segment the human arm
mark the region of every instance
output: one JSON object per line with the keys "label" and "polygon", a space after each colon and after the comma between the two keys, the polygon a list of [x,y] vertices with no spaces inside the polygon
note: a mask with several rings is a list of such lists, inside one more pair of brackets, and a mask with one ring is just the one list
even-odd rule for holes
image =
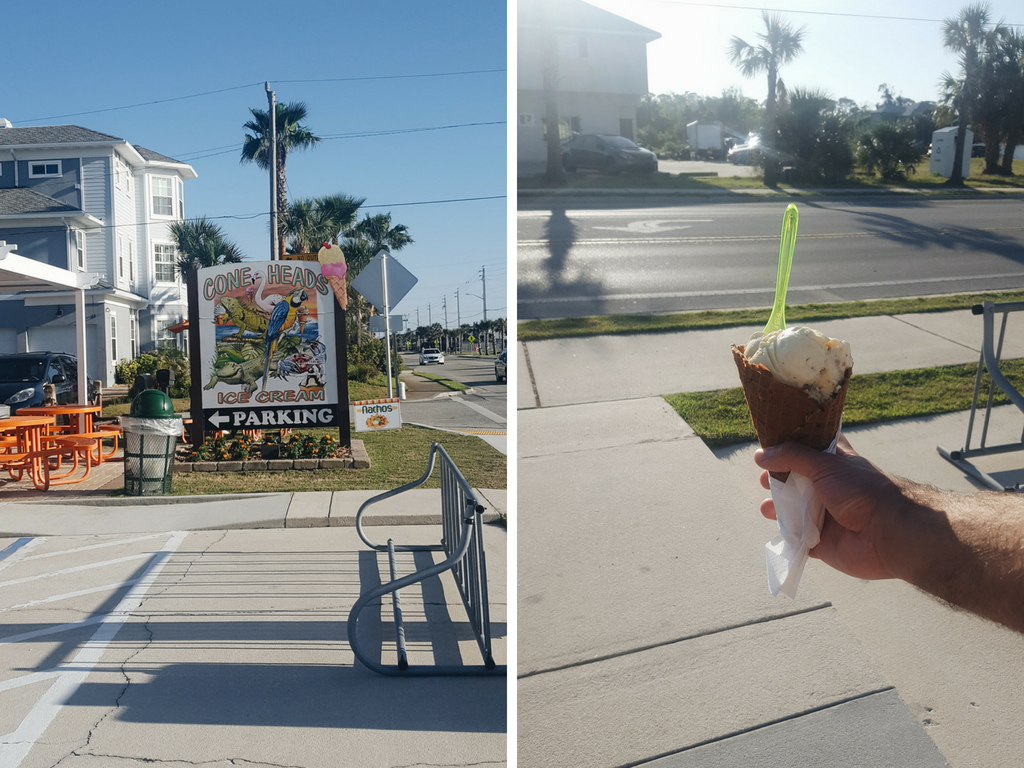
{"label": "human arm", "polygon": [[[900,578],[952,604],[1024,633],[1024,497],[993,492],[962,494],[943,491],[884,473],[855,452],[842,434],[834,456],[792,443],[755,452],[755,462],[765,470],[794,471],[808,478],[827,509],[819,543],[809,554],[840,571],[862,579]],[[762,514],[773,520],[776,512],[770,498],[761,504]],[[762,473],[762,486],[768,488],[768,471]]]}

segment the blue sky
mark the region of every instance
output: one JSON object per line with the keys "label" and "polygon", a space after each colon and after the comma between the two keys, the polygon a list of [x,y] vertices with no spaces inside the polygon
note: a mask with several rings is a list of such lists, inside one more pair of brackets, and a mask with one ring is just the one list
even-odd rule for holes
{"label": "blue sky", "polygon": [[[186,216],[233,217],[216,219],[252,261],[269,259],[269,181],[266,172],[238,162],[249,107],[267,109],[264,82],[269,80],[279,102],[305,101],[309,112],[307,126],[320,137],[480,123],[492,124],[366,137],[331,138],[316,149],[288,156],[289,197],[343,193],[366,198],[364,212],[390,211],[394,222],[407,225],[415,243],[395,255],[420,281],[394,311],[427,324],[429,302],[433,322],[443,322],[442,299],[447,296],[449,326],[456,323],[455,289],[460,289],[461,320],[470,323],[482,317],[480,268],[486,266],[488,319],[507,314],[506,158],[507,64],[505,3],[477,0],[344,2],[312,0],[300,3],[179,0],[171,5],[118,0],[52,0],[40,11],[31,3],[4,3],[4,81],[0,91],[0,114],[16,126],[74,124],[114,135],[193,165],[199,177],[186,183]],[[467,198],[495,198],[477,201],[400,205]],[[169,101],[214,90],[221,93]]]}
{"label": "blue sky", "polygon": [[[873,107],[879,99],[878,86],[884,82],[893,87],[895,94],[918,100],[937,100],[937,84],[944,69],[956,73],[956,57],[942,48],[941,20],[958,14],[969,0],[845,0],[781,0],[777,3],[755,3],[742,0],[589,0],[593,4],[660,32],[663,37],[647,46],[650,91],[657,93],[691,91],[703,95],[719,95],[724,88],[735,86],[759,101],[766,99],[766,76],[745,80],[726,56],[727,43],[734,34],[753,44],[763,25],[759,14],[762,7],[780,10],[796,27],[805,26],[804,53],[780,72],[788,87],[814,87],[826,90],[833,98],[845,97]],[[990,0],[989,6],[993,19],[1024,25],[1024,6],[1011,0]]]}

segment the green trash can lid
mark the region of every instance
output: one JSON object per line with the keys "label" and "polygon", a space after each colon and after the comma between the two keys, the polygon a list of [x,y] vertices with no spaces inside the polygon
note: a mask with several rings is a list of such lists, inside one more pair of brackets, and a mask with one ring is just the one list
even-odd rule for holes
{"label": "green trash can lid", "polygon": [[134,398],[130,410],[130,416],[142,418],[176,418],[172,400],[160,390],[149,389],[142,392]]}

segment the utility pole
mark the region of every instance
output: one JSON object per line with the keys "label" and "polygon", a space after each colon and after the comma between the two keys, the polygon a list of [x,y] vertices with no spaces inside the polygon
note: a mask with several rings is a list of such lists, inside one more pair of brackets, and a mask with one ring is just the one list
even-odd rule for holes
{"label": "utility pole", "polygon": [[278,228],[276,156],[277,152],[276,141],[276,107],[275,92],[270,89],[269,81],[265,81],[265,86],[269,107],[268,111],[270,135],[269,139],[270,161],[270,174],[271,180],[270,189],[271,201],[270,212],[272,260],[279,259]]}
{"label": "utility pole", "polygon": [[428,326],[432,324],[432,320],[431,305],[428,301]]}
{"label": "utility pole", "polygon": [[455,294],[457,306],[457,326],[459,330],[459,337],[458,352],[461,353],[462,351],[462,340],[461,319],[460,310],[459,293],[459,289],[455,289]]}
{"label": "utility pole", "polygon": [[483,291],[482,295],[483,307],[483,321],[486,322],[487,320],[486,297],[486,288],[485,267],[482,267],[481,272],[481,276]]}
{"label": "utility pole", "polygon": [[445,323],[445,351],[446,353],[450,352],[448,341],[448,321],[446,301],[446,294],[442,300],[442,305],[444,313]]}
{"label": "utility pole", "polygon": [[420,318],[420,309],[418,306],[416,310],[417,320],[417,327],[421,327]]}

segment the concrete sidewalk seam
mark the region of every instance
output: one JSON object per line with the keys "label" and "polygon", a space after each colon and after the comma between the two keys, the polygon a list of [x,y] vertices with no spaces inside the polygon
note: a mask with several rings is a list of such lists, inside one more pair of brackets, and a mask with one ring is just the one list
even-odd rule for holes
{"label": "concrete sidewalk seam", "polygon": [[521,342],[523,350],[530,383],[537,409],[538,408],[542,408],[541,404],[535,376],[530,358],[529,350],[526,342]]}
{"label": "concrete sidewalk seam", "polygon": [[884,693],[896,690],[892,685],[854,695],[796,713],[742,729],[696,743],[679,749],[666,752],[634,762],[624,764],[616,768],[636,768],[663,758],[684,753],[699,748],[724,741],[827,710]]}
{"label": "concrete sidewalk seam", "polygon": [[552,672],[567,670],[615,659],[702,638],[752,626],[795,617],[832,607],[832,603],[827,601],[809,607],[780,614],[765,616],[740,623],[708,630],[686,636],[648,645],[556,666],[532,671],[516,676],[520,680]]}
{"label": "concrete sidewalk seam", "polygon": [[923,331],[943,340],[980,354],[980,349],[962,343],[953,339],[941,335],[919,325],[917,325],[904,318],[893,315],[888,316],[913,328]]}
{"label": "concrete sidewalk seam", "polygon": [[703,440],[700,436],[695,433],[682,435],[665,438],[650,438],[613,445],[604,445],[567,450],[558,450],[547,453],[529,454],[520,453],[519,460],[545,459],[554,456],[582,454],[604,451],[610,449],[619,450],[625,447],[659,444],[667,444],[693,440]]}

